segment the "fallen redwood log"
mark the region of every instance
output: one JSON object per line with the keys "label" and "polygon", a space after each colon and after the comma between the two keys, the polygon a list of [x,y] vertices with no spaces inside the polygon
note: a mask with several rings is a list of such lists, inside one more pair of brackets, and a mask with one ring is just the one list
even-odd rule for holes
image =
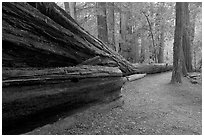
{"label": "fallen redwood log", "polygon": [[104,101],[109,102],[115,100],[121,96],[121,88],[125,82],[122,76],[122,72],[117,68],[106,67],[100,66],[79,66],[75,67],[71,67],[46,69],[34,69],[22,68],[12,70],[8,68],[3,68],[3,77],[2,84],[3,82],[2,95],[2,114],[3,130],[3,134],[19,134],[15,131],[20,125],[25,127],[24,123],[30,122],[33,118],[35,121],[40,120],[36,118],[43,116],[44,115],[50,115],[56,112],[61,109],[69,110],[70,109],[80,105],[82,106],[87,103],[94,101]]}
{"label": "fallen redwood log", "polygon": [[151,74],[164,72],[169,71],[171,71],[173,67],[172,65],[169,65],[165,63],[157,63],[153,64],[134,64],[134,65],[137,69],[137,73],[144,73]]}
{"label": "fallen redwood log", "polygon": [[111,67],[95,66],[83,65],[81,66],[71,67],[51,68],[46,68],[42,69],[38,68],[17,68],[13,69],[9,68],[3,68],[2,74],[3,78],[2,85],[3,83],[3,87],[14,85],[23,85],[21,84],[31,85],[36,84],[36,82],[40,84],[48,82],[52,80],[58,81],[61,80],[65,80],[70,79],[74,81],[85,78],[91,78],[98,77],[96,78],[113,77],[122,77],[122,72],[117,68]]}
{"label": "fallen redwood log", "polygon": [[101,41],[91,35],[87,32],[74,21],[64,10],[59,7],[54,3],[41,2],[35,3],[36,2],[26,3],[18,2],[14,3],[6,2],[2,2],[2,42],[3,58],[2,63],[3,67],[57,67],[74,66],[80,64],[89,59],[99,56],[101,60],[94,65],[110,66],[119,67],[124,75],[134,74],[137,70],[131,63],[126,60],[120,55],[111,49]]}
{"label": "fallen redwood log", "polygon": [[128,81],[132,81],[140,79],[146,76],[146,74],[136,74],[127,76],[126,77]]}

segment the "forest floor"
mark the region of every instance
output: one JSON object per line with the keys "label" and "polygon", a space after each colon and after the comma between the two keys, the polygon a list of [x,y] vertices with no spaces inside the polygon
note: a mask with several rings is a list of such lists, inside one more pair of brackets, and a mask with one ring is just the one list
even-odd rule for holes
{"label": "forest floor", "polygon": [[182,85],[174,85],[170,84],[171,74],[170,72],[158,74],[148,75],[142,79],[126,83],[122,90],[122,98],[116,101],[106,104],[98,104],[91,107],[87,109],[67,117],[63,118],[56,122],[36,129],[26,134],[72,134],[76,135],[82,134],[87,135],[91,134],[98,135],[96,134],[109,135],[137,135],[141,134],[148,135],[156,135],[160,134],[171,135],[183,135],[202,134],[202,86],[201,82],[196,84],[189,83],[189,79],[184,78]]}

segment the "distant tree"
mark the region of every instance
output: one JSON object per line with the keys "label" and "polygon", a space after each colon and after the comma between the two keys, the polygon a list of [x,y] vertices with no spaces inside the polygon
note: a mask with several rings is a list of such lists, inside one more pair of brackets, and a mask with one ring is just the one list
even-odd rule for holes
{"label": "distant tree", "polygon": [[123,57],[127,59],[128,58],[127,49],[126,42],[127,28],[127,24],[128,16],[127,11],[126,13],[123,9],[123,6],[124,8],[123,3],[120,3],[120,10],[121,8],[120,17],[120,37],[119,48],[119,52]]}
{"label": "distant tree", "polygon": [[69,10],[69,2],[64,2],[64,7],[66,12],[69,13],[70,13]]}
{"label": "distant tree", "polygon": [[201,57],[201,51],[202,53],[201,46],[202,44],[200,43],[202,39],[199,35],[196,35],[200,33],[197,33],[202,31],[202,18],[200,18],[200,16],[202,13],[202,3],[195,2],[191,2],[190,4],[189,2],[190,18],[190,34],[191,48],[193,53],[192,56],[193,59],[192,60],[193,68],[196,69],[197,69],[197,63],[199,62],[197,62]]}
{"label": "distant tree", "polygon": [[[149,15],[146,14],[145,11],[142,11],[142,12],[146,19],[149,27],[149,31],[152,42],[152,47],[151,45],[152,49],[151,47],[153,54],[152,52],[152,57],[154,60],[155,62],[157,60],[156,49],[156,47],[154,37],[152,26],[151,21],[150,23]],[[151,13],[152,15],[152,12]]]}
{"label": "distant tree", "polygon": [[156,35],[155,37],[156,41],[157,55],[158,63],[163,63],[164,61],[164,35],[165,31],[164,33],[165,29],[165,16],[164,18],[165,9],[164,5],[166,4],[163,3],[159,3],[158,6],[156,13],[155,30]]}
{"label": "distant tree", "polygon": [[76,7],[76,2],[69,2],[69,9],[71,17],[77,21]]}
{"label": "distant tree", "polygon": [[114,2],[107,2],[107,11],[106,9],[107,13],[107,19],[108,35],[108,41],[111,48],[116,51],[115,42],[115,23],[114,8]]}
{"label": "distant tree", "polygon": [[97,11],[97,17],[98,33],[98,38],[102,40],[103,42],[108,43],[108,34],[107,25],[106,10],[106,2],[98,2],[96,3]]}

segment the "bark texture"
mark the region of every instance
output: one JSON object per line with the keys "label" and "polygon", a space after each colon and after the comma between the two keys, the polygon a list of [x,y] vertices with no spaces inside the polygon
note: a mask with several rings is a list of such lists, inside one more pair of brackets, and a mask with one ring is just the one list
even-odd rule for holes
{"label": "bark texture", "polygon": [[[76,21],[72,18],[63,10],[54,3],[8,3],[4,2],[2,5],[2,42],[3,58],[2,63],[3,67],[59,67],[72,66],[77,65],[89,59],[94,57],[99,56],[103,59],[110,61],[112,63],[111,66],[119,67],[125,75],[132,74],[136,72],[136,70],[134,66],[117,53],[112,50],[100,40],[92,36],[76,23]],[[101,64],[108,65],[108,62]]]}
{"label": "bark texture", "polygon": [[191,29],[190,22],[189,11],[188,4],[189,6],[188,2],[184,2],[184,9],[183,14],[184,12],[183,19],[184,28],[183,33],[184,33],[183,35],[183,39],[182,44],[183,50],[185,61],[186,68],[188,72],[191,72],[192,70],[192,60],[191,45],[191,39],[190,35],[191,37],[190,33]]}
{"label": "bark texture", "polygon": [[107,26],[106,11],[106,2],[98,2],[96,3],[97,9],[97,17],[98,33],[98,38],[103,41],[103,42],[107,44],[108,42],[108,31]]}
{"label": "bark texture", "polygon": [[182,64],[183,60],[182,59],[182,55],[180,54],[184,53],[181,51],[183,50],[182,47],[183,29],[183,25],[182,21],[183,15],[183,3],[179,2],[177,2],[176,5],[176,24],[174,38],[173,56],[173,69],[172,74],[171,83],[182,83],[181,76],[182,78]]}
{"label": "bark texture", "polygon": [[107,22],[108,32],[108,36],[109,46],[115,51],[116,51],[115,42],[115,23],[114,8],[114,2],[107,2]]}

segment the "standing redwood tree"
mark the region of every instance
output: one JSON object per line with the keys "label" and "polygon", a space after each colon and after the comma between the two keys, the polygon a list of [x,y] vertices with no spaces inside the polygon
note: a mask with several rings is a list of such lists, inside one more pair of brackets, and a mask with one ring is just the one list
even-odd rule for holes
{"label": "standing redwood tree", "polygon": [[98,33],[98,38],[100,39],[107,44],[108,42],[108,33],[107,26],[106,11],[106,2],[98,2],[96,3],[97,9],[97,17]]}
{"label": "standing redwood tree", "polygon": [[173,70],[172,74],[171,83],[182,83],[181,76],[182,78],[182,64],[183,60],[182,56],[183,57],[181,53],[183,53],[182,45],[183,31],[183,11],[184,3],[178,2],[176,4],[176,22],[174,38],[173,56]]}
{"label": "standing redwood tree", "polygon": [[190,32],[190,24],[189,11],[188,4],[189,6],[188,2],[184,2],[183,5],[183,21],[182,21],[184,25],[183,34],[182,44],[184,55],[186,68],[188,72],[191,72],[192,70],[192,62],[191,47]]}

